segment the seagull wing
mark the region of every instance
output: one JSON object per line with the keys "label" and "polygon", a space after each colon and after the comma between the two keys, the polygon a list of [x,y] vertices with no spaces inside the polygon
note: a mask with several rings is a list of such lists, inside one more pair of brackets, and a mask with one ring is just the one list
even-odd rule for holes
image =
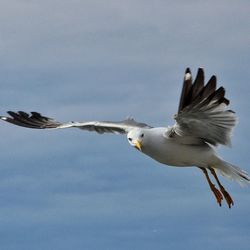
{"label": "seagull wing", "polygon": [[204,73],[203,69],[199,68],[196,78],[193,82],[191,72],[187,67],[185,74],[183,86],[180,100],[178,112],[175,116],[176,124],[171,129],[172,133],[172,137],[176,137],[190,138],[190,144],[195,139],[204,143],[205,142],[215,145],[219,144],[230,145],[230,140],[232,129],[236,125],[237,119],[235,114],[232,110],[228,110],[229,100],[225,98],[225,89],[222,87],[216,89],[216,76],[212,76],[205,86],[204,81]]}
{"label": "seagull wing", "polygon": [[1,116],[0,118],[5,121],[19,126],[36,129],[53,129],[74,128],[78,128],[83,130],[94,131],[100,134],[106,133],[110,133],[125,134],[129,132],[132,129],[136,127],[151,127],[146,124],[137,122],[133,119],[127,119],[123,121],[118,122],[102,121],[76,122],[61,123],[51,118],[43,116],[39,113],[35,112],[31,112],[31,114],[21,111],[16,112],[8,111],[9,117],[5,116]]}

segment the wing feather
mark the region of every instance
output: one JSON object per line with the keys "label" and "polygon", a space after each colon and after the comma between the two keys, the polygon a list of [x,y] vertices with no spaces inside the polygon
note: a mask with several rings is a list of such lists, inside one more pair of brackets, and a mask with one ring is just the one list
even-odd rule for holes
{"label": "wing feather", "polygon": [[148,124],[136,122],[134,119],[128,119],[118,122],[102,121],[76,122],[61,123],[49,117],[43,116],[39,113],[35,112],[31,112],[31,114],[21,111],[16,112],[8,111],[9,116],[1,116],[0,118],[5,121],[13,124],[19,126],[36,129],[54,129],[73,128],[71,127],[82,129],[80,130],[94,131],[100,134],[107,133],[112,133],[125,134],[133,128],[138,127],[150,127]]}
{"label": "wing feather", "polygon": [[190,91],[192,87],[192,77],[191,72],[189,68],[187,68],[185,72],[184,80],[182,89],[180,101],[179,106],[178,112],[179,112],[186,106],[189,101],[190,97]]}
{"label": "wing feather", "polygon": [[176,136],[184,136],[200,138],[205,142],[215,145],[219,144],[230,145],[230,140],[232,129],[236,125],[237,119],[235,114],[232,110],[228,110],[229,100],[225,96],[225,90],[222,86],[216,89],[216,77],[213,75],[204,87],[204,73],[203,69],[199,68],[195,81],[190,85],[190,81],[192,81],[191,73],[189,69],[186,70],[178,112],[175,116],[176,123],[173,127]]}

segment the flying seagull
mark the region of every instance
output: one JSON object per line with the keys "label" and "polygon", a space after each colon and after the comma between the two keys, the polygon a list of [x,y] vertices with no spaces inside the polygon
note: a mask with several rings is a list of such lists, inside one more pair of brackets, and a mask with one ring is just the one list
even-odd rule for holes
{"label": "flying seagull", "polygon": [[[235,112],[226,108],[229,104],[229,100],[225,98],[225,89],[222,87],[216,88],[216,76],[213,75],[208,82],[204,85],[204,72],[202,68],[199,68],[195,79],[193,82],[191,72],[188,67],[185,72],[183,85],[177,114],[174,116],[175,122],[174,126],[164,127],[153,127],[143,123],[137,122],[133,119],[127,119],[119,122],[103,121],[74,122],[62,123],[50,118],[44,116],[36,112],[31,112],[31,114],[21,111],[16,112],[8,111],[9,116],[0,116],[1,120],[20,126],[36,129],[53,129],[76,128],[83,130],[94,131],[100,134],[107,133],[123,134],[127,136],[129,144],[150,157],[159,162],[170,166],[183,167],[195,166],[202,170],[205,176],[211,190],[220,206],[224,197],[230,209],[234,203],[232,198],[222,185],[217,176],[217,172],[225,176],[237,181],[241,184],[250,183],[250,178],[246,172],[235,166],[225,161],[216,154],[215,149],[218,144],[229,146],[231,145],[230,139],[233,127],[236,125],[237,120]],[[218,187],[210,180],[209,173],[214,177]]]}

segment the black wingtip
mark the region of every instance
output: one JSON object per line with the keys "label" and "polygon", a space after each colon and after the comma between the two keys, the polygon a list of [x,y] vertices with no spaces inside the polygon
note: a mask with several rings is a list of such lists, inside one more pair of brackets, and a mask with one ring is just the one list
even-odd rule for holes
{"label": "black wingtip", "polygon": [[185,74],[189,73],[190,75],[191,73],[190,68],[188,66],[185,71]]}
{"label": "black wingtip", "polygon": [[29,113],[33,114],[31,115],[38,116],[42,116],[40,113],[33,111]]}
{"label": "black wingtip", "polygon": [[204,69],[202,68],[198,68],[197,75],[204,75]]}
{"label": "black wingtip", "polygon": [[[191,103],[196,104],[201,101],[201,104],[203,99],[204,105],[208,102],[212,100],[213,98],[217,100],[219,104],[220,103],[223,103],[227,105],[229,105],[229,101],[225,96],[225,90],[222,86],[216,90],[217,83],[217,79],[215,75],[212,75],[212,76],[207,83],[206,85],[205,82],[205,75],[204,70],[202,67],[198,67],[197,74],[194,81],[192,81],[192,77],[190,68],[188,66],[185,71],[184,80],[179,106],[178,112],[179,112],[187,106],[191,104]],[[206,103],[204,100],[207,99]]]}
{"label": "black wingtip", "polygon": [[191,85],[192,83],[192,76],[191,72],[189,68],[187,68],[185,72],[184,79],[184,84],[186,82],[190,82]]}
{"label": "black wingtip", "polygon": [[51,118],[43,116],[40,113],[36,112],[31,112],[31,114],[21,111],[16,112],[10,111],[6,112],[10,115],[10,117],[0,116],[1,119],[13,124],[24,127],[32,128],[37,129],[53,128],[57,128],[61,123]]}
{"label": "black wingtip", "polygon": [[217,82],[217,77],[214,75],[213,74],[209,81],[210,83],[210,81]]}
{"label": "black wingtip", "polygon": [[7,112],[11,117],[15,116],[15,112],[11,111],[7,111]]}
{"label": "black wingtip", "polygon": [[202,68],[198,68],[197,73],[195,79],[194,83],[195,82],[202,80],[200,81],[204,81],[205,76],[204,69]]}
{"label": "black wingtip", "polygon": [[197,83],[200,84],[204,85],[204,80],[205,76],[203,68],[198,68],[197,73],[195,80],[193,84],[196,85]]}

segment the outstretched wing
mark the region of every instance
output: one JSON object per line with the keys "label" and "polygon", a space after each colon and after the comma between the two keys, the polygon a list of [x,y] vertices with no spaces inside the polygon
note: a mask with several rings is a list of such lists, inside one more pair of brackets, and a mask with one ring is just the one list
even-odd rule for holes
{"label": "outstretched wing", "polygon": [[187,67],[185,74],[183,86],[180,100],[178,112],[175,116],[176,123],[172,129],[173,132],[176,136],[197,138],[214,145],[221,144],[226,145],[230,145],[230,139],[232,130],[236,123],[237,119],[235,114],[232,110],[228,110],[229,100],[225,98],[225,90],[222,86],[216,89],[216,76],[212,76],[205,86],[204,81],[204,72],[202,68],[199,68],[196,78],[193,83],[191,72]]}
{"label": "outstretched wing", "polygon": [[9,117],[5,116],[1,116],[0,118],[5,121],[19,126],[36,129],[57,129],[70,128],[75,127],[83,130],[94,131],[100,134],[105,133],[112,133],[125,134],[129,132],[132,128],[139,127],[151,127],[146,124],[137,122],[133,119],[127,119],[123,121],[118,122],[102,121],[104,122],[99,121],[81,122],[74,122],[62,123],[55,120],[51,118],[43,116],[39,113],[35,112],[31,112],[31,114],[21,111],[16,112],[8,111]]}

